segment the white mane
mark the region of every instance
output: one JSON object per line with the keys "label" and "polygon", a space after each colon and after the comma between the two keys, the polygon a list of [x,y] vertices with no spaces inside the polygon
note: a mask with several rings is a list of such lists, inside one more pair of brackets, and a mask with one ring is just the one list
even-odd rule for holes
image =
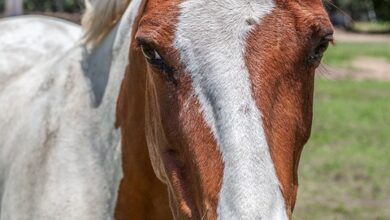
{"label": "white mane", "polygon": [[82,19],[82,25],[85,31],[85,39],[86,43],[91,43],[95,45],[101,41],[111,30],[121,18],[130,2],[130,0],[107,0],[103,1],[95,0],[85,0],[86,7],[86,11]]}

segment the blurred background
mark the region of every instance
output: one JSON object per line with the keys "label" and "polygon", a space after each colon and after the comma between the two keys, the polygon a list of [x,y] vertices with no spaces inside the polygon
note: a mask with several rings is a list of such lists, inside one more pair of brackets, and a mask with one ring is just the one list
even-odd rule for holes
{"label": "blurred background", "polygon": [[81,14],[85,8],[84,4],[84,0],[0,0],[0,17],[15,16],[23,14],[41,14],[45,15],[58,17],[75,22],[76,23],[80,23]]}
{"label": "blurred background", "polygon": [[[390,0],[335,0],[324,2],[336,29],[335,40],[335,45],[330,47],[317,74],[313,126],[312,136],[303,153],[300,165],[300,189],[294,217],[295,220],[346,220],[390,220]],[[10,16],[22,14],[42,14],[59,17],[78,23],[80,22],[80,15],[84,8],[83,0],[0,0],[0,17]]]}

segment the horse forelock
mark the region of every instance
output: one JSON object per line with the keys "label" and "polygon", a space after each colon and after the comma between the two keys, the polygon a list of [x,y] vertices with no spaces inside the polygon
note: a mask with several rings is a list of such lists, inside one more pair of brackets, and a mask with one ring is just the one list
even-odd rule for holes
{"label": "horse forelock", "polygon": [[96,0],[85,0],[86,11],[82,19],[82,25],[85,32],[84,39],[87,44],[97,45],[112,29],[120,20],[121,16],[125,13],[125,11],[129,4],[130,4],[131,0],[110,0],[106,1]]}

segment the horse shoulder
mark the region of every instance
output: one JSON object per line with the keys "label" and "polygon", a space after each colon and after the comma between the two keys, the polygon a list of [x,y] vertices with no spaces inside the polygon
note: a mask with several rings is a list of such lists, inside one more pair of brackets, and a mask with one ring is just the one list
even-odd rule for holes
{"label": "horse shoulder", "polygon": [[37,63],[46,61],[49,58],[60,55],[73,46],[77,40],[81,38],[82,32],[80,26],[58,19],[42,16],[30,16],[32,15],[1,19],[0,20],[0,77],[4,77],[7,75],[17,74],[25,72],[35,66]]}
{"label": "horse shoulder", "polygon": [[14,78],[9,80],[0,92],[0,148],[0,193],[2,204],[1,217],[8,219],[25,219],[29,218],[44,219],[56,219],[64,213],[68,215],[65,219],[78,219],[81,215],[85,219],[103,219],[109,211],[106,206],[109,194],[104,172],[99,160],[101,156],[95,148],[100,137],[93,137],[93,126],[91,120],[93,110],[91,106],[92,95],[89,83],[83,74],[82,48],[75,48],[59,59],[55,59],[44,65],[39,66]]}

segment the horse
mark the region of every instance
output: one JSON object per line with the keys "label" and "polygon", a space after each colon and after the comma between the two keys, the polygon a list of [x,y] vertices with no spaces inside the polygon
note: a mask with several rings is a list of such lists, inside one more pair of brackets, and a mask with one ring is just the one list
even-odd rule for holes
{"label": "horse", "polygon": [[1,219],[240,219],[291,219],[298,187],[298,165],[301,152],[311,133],[314,74],[329,43],[333,41],[332,26],[320,0],[178,0],[164,1],[160,0],[104,1],[86,1],[87,10],[83,20],[85,40],[62,56],[32,70],[17,79],[8,82],[0,91],[0,177]]}
{"label": "horse", "polygon": [[25,72],[32,68],[35,65],[57,54],[62,54],[73,46],[77,40],[81,38],[82,35],[80,26],[64,20],[46,16],[34,15],[25,15],[14,17],[4,18],[0,19],[0,71],[0,76],[3,77]]}

